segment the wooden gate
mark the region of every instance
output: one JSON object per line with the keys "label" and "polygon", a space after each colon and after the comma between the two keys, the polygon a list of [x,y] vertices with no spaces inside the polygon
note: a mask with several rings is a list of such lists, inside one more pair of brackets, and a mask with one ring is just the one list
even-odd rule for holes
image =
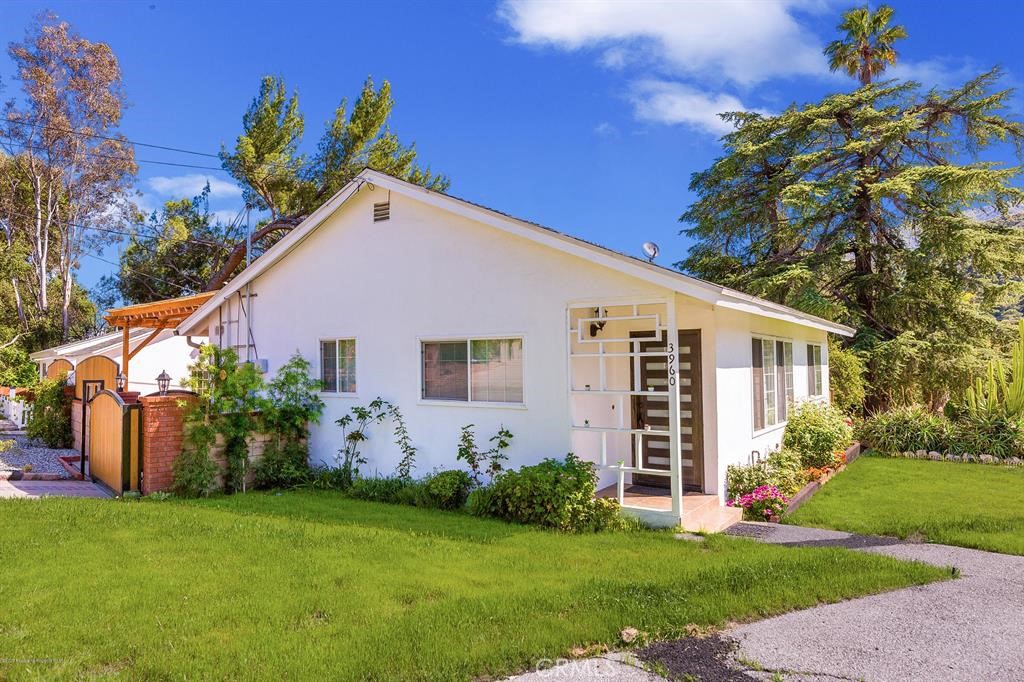
{"label": "wooden gate", "polygon": [[46,370],[46,379],[56,379],[63,375],[66,375],[72,371],[73,367],[71,363],[68,360],[59,358],[49,364]]}
{"label": "wooden gate", "polygon": [[116,378],[120,370],[119,365],[108,357],[99,355],[91,356],[80,361],[75,369],[75,398],[86,402],[91,396],[85,395],[84,386],[86,382],[96,386],[98,381],[100,389],[116,389]]}
{"label": "wooden gate", "polygon": [[142,431],[141,426],[142,406],[138,404],[126,405],[117,393],[108,389],[102,389],[88,401],[89,473],[92,480],[100,482],[119,495],[127,491],[136,491],[140,489],[140,460]]}

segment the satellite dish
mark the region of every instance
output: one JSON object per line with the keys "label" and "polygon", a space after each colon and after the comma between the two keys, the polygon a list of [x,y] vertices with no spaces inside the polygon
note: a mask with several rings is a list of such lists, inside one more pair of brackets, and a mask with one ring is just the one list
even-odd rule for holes
{"label": "satellite dish", "polygon": [[658,245],[653,242],[647,242],[643,243],[642,248],[648,259],[648,262],[653,263],[654,259],[659,255],[660,251]]}

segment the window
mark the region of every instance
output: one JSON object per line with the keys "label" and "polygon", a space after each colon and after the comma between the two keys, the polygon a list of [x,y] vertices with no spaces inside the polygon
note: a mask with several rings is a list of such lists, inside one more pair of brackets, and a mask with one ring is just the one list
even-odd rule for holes
{"label": "window", "polygon": [[823,382],[822,346],[817,344],[807,344],[807,368],[808,394],[811,396],[823,396]]}
{"label": "window", "polygon": [[334,339],[330,340],[322,340],[320,346],[322,391],[327,392],[353,394],[357,392],[356,375],[356,343],[354,339]]}
{"label": "window", "polygon": [[755,337],[752,341],[752,360],[754,429],[758,430],[784,423],[787,418],[788,407],[794,401],[793,342]]}
{"label": "window", "polygon": [[523,403],[523,340],[516,338],[503,339],[472,339],[453,341],[423,342],[421,346],[422,362],[422,395],[423,399],[471,402]]}

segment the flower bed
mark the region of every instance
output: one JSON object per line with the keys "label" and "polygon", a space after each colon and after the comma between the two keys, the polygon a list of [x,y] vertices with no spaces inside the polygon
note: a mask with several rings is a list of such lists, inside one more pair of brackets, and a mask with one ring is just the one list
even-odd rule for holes
{"label": "flower bed", "polygon": [[837,455],[837,462],[836,466],[823,469],[817,479],[812,479],[796,494],[788,502],[786,513],[791,513],[801,506],[832,478],[860,455],[863,447],[858,443],[854,443],[844,452]]}

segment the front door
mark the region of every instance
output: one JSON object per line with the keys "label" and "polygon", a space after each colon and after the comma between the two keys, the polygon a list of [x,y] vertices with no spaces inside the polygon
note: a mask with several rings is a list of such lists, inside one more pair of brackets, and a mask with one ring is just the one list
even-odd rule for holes
{"label": "front door", "polygon": [[[680,432],[684,489],[703,492],[703,467],[701,353],[701,330],[679,330],[678,340],[680,397]],[[669,388],[667,360],[662,356],[642,356],[633,359],[631,373],[633,390],[642,392],[653,391],[666,392]],[[633,397],[633,429],[669,430],[668,397],[663,395],[646,395],[642,393]],[[670,444],[668,436],[651,436],[644,434],[639,458],[634,439],[634,465],[652,469],[670,470]],[[634,474],[632,478],[634,484],[661,487],[671,487],[669,476]],[[666,350],[663,341],[634,340],[634,352],[662,353]],[[650,332],[635,332],[633,336],[650,337]]]}

